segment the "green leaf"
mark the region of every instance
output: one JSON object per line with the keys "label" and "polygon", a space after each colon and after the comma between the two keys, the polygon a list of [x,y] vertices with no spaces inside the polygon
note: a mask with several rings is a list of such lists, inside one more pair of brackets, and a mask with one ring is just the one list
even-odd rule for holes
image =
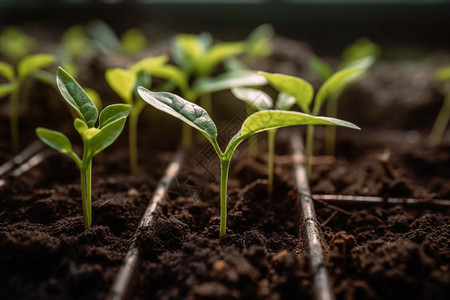
{"label": "green leaf", "polygon": [[61,39],[61,43],[64,51],[68,53],[71,58],[75,58],[80,57],[85,54],[86,54],[89,43],[89,39],[86,31],[84,27],[80,25],[75,25],[66,30],[63,35]]}
{"label": "green leaf", "polygon": [[354,61],[364,58],[369,57],[376,58],[380,56],[381,52],[381,47],[377,44],[372,42],[366,38],[359,38],[352,44],[346,47],[343,51],[342,55],[344,63],[342,63],[346,66]]}
{"label": "green leaf", "polygon": [[25,57],[18,64],[18,76],[21,80],[25,78],[29,75],[38,70],[46,67],[50,65],[54,62],[55,58],[53,55],[47,54],[36,54]]}
{"label": "green leaf", "polygon": [[250,105],[254,108],[258,110],[265,110],[272,109],[273,105],[273,101],[272,101],[271,97],[264,92],[260,90],[248,88],[233,88],[231,91],[235,97],[245,102]]}
{"label": "green leaf", "polygon": [[39,138],[46,144],[52,148],[73,158],[75,162],[79,165],[80,164],[80,160],[77,155],[73,152],[70,140],[63,134],[59,132],[43,128],[36,128],[36,133]]}
{"label": "green leaf", "polygon": [[[93,157],[102,151],[114,142],[123,130],[126,121],[126,117],[122,117],[114,121],[110,122],[102,128],[86,141],[86,144],[88,148],[88,153],[89,153],[88,157],[89,159]],[[88,129],[90,130],[94,128]]]}
{"label": "green leaf", "polygon": [[322,105],[327,97],[334,93],[338,93],[342,89],[349,83],[349,81],[353,79],[355,75],[362,71],[362,67],[358,66],[351,68],[347,68],[337,72],[331,76],[328,80],[324,82],[316,94],[313,112],[314,116],[318,114]]}
{"label": "green leaf", "polygon": [[17,87],[17,81],[12,81],[14,82],[3,83],[5,84],[0,84],[0,99],[12,93]]}
{"label": "green leaf", "polygon": [[90,88],[84,88],[85,91],[88,96],[92,101],[95,105],[98,111],[102,110],[103,105],[99,94],[94,90]]}
{"label": "green leaf", "polygon": [[305,113],[276,110],[269,110],[267,111],[262,111],[254,113],[247,118],[242,125],[240,133],[242,137],[246,137],[262,131],[296,125],[328,125],[341,126],[356,129],[361,129],[352,123],[345,121],[333,118],[313,116]]}
{"label": "green leaf", "polygon": [[7,63],[0,61],[0,75],[4,76],[8,81],[13,81],[14,79],[14,70],[13,66]]}
{"label": "green leaf", "polygon": [[136,63],[129,68],[132,71],[137,73],[141,70],[145,70],[150,73],[151,73],[154,68],[157,68],[163,66],[168,60],[168,58],[165,54],[160,56],[154,57],[149,57],[141,60]]}
{"label": "green leaf", "polygon": [[286,93],[295,97],[297,103],[303,111],[308,113],[310,111],[309,106],[313,98],[314,91],[311,84],[300,78],[292,76],[282,74],[274,73],[259,72],[259,74],[263,75],[272,86],[279,91]]}
{"label": "green leaf", "polygon": [[150,75],[153,76],[175,82],[179,88],[183,91],[187,90],[188,88],[188,82],[187,78],[185,74],[182,70],[175,66],[171,65],[161,65],[163,66],[153,68],[150,72],[149,70]]}
{"label": "green leaf", "polygon": [[176,64],[182,68],[185,72],[190,73],[194,69],[197,64],[197,60],[203,55],[206,49],[204,44],[201,39],[197,36],[192,34],[179,34],[175,36],[175,38],[172,47],[172,55],[174,59]]}
{"label": "green leaf", "polygon": [[200,93],[211,93],[236,87],[247,86],[254,86],[263,85],[267,83],[264,77],[260,75],[255,72],[246,70],[242,70],[238,71],[232,71],[224,73],[223,74],[213,78],[205,78],[207,77],[200,78],[193,83],[193,88],[196,92]]}
{"label": "green leaf", "polygon": [[444,67],[442,67],[436,70],[435,74],[434,75],[434,79],[438,81],[445,81],[450,80],[450,65]]}
{"label": "green leaf", "polygon": [[315,74],[323,81],[325,81],[331,76],[333,72],[329,64],[328,64],[323,60],[318,57],[315,57],[315,56],[310,59],[309,63],[310,67]]}
{"label": "green leaf", "polygon": [[99,118],[99,129],[101,129],[111,123],[123,117],[127,117],[131,111],[130,105],[124,104],[115,104],[107,106],[103,111],[101,111]]}
{"label": "green leaf", "polygon": [[[148,88],[150,88],[151,84],[151,78],[149,74],[146,70],[141,70],[137,72],[136,77],[136,81],[135,85],[133,89],[133,96],[137,99],[139,98],[139,94],[137,92],[137,88],[138,86],[142,86]],[[133,104],[136,105],[136,103]]]}
{"label": "green leaf", "polygon": [[219,43],[214,45],[203,55],[199,59],[197,66],[197,71],[200,76],[205,76],[210,75],[215,67],[226,59],[226,58],[240,54],[244,52],[244,42],[229,42],[227,43]]}
{"label": "green leaf", "polygon": [[246,52],[249,57],[254,58],[259,58],[269,56],[272,52],[272,44],[271,40],[274,35],[274,29],[272,25],[268,24],[263,24],[258,27],[251,32],[246,41]]}
{"label": "green leaf", "polygon": [[24,33],[19,29],[15,27],[8,27],[1,33],[0,38],[0,53],[8,58],[15,63],[22,58],[29,54],[36,47],[37,43],[35,39],[29,36]]}
{"label": "green leaf", "polygon": [[122,52],[128,55],[134,55],[144,50],[147,45],[147,40],[143,33],[139,29],[133,28],[132,28],[128,30],[122,35],[120,42],[122,47]]}
{"label": "green leaf", "polygon": [[215,142],[217,137],[217,129],[214,123],[206,111],[201,107],[174,94],[165,92],[152,92],[142,87],[138,87],[138,91],[143,100],[154,107],[171,115],[179,119],[203,133],[211,142]]}
{"label": "green leaf", "polygon": [[57,85],[62,95],[69,105],[74,108],[82,120],[86,122],[89,127],[93,127],[96,121],[98,116],[98,112],[96,106],[86,93],[81,87],[69,74],[59,67],[57,73]]}
{"label": "green leaf", "polygon": [[78,118],[75,118],[74,121],[74,127],[80,135],[83,135],[85,131],[89,129],[89,128],[86,123],[82,120]]}
{"label": "green leaf", "polygon": [[93,38],[96,43],[101,50],[107,52],[120,52],[121,48],[120,42],[117,36],[113,30],[104,22],[100,20],[95,20],[88,25],[87,29],[89,33]]}
{"label": "green leaf", "polygon": [[280,110],[290,110],[295,103],[296,103],[296,99],[292,96],[288,94],[281,92],[278,94],[278,98],[277,101],[275,105],[275,109]]}
{"label": "green leaf", "polygon": [[135,72],[120,68],[107,69],[105,76],[106,80],[110,86],[120,97],[124,101],[129,104],[132,104],[133,98],[133,90],[135,86],[136,81],[136,77],[137,77]]}

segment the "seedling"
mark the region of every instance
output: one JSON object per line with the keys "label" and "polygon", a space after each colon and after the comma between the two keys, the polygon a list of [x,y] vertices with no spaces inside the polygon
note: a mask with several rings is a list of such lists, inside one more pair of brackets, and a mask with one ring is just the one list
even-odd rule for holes
{"label": "seedling", "polygon": [[[233,88],[232,93],[239,99],[245,102],[258,111],[275,109],[289,111],[296,101],[294,97],[284,93],[279,93],[275,108],[273,104],[274,102],[270,96],[264,92],[256,89],[246,88]],[[273,191],[274,167],[275,147],[275,141],[277,129],[267,130],[268,136],[268,194],[271,199]],[[302,89],[301,84],[297,88]]]}
{"label": "seedling", "polygon": [[[99,115],[96,106],[77,82],[66,72],[62,68],[58,68],[57,75],[57,85],[60,92],[65,100],[77,113],[79,117],[74,120],[74,127],[81,136],[83,143],[83,154],[82,159],[72,150],[72,146],[70,141],[63,133],[56,131],[43,128],[36,128],[36,135],[45,143],[56,150],[67,155],[72,158],[80,170],[81,178],[80,185],[81,183],[82,204],[85,228],[90,229],[92,217],[91,208],[91,184],[92,158],[113,143],[120,134],[124,127],[127,117],[130,112],[130,106],[125,104],[116,104],[110,105],[103,109]],[[98,127],[94,127],[98,119],[99,124]]]}
{"label": "seedling", "polygon": [[164,56],[157,57],[147,58],[133,65],[130,69],[114,68],[106,71],[106,80],[110,86],[119,96],[125,103],[130,105],[131,109],[129,120],[129,149],[130,171],[131,173],[135,173],[138,167],[137,134],[138,120],[141,113],[145,106],[145,102],[138,96],[136,88],[140,85],[146,87],[150,87],[151,79],[146,69],[154,69],[162,67],[168,59]]}
{"label": "seedling", "polygon": [[15,27],[8,27],[1,33],[0,38],[0,54],[9,59],[11,63],[16,64],[20,60],[31,53],[36,48],[37,42],[31,37],[22,32],[21,30]]}
{"label": "seedling", "polygon": [[[340,91],[354,78],[360,75],[365,69],[365,64],[359,63],[354,66],[339,71],[332,75],[319,89],[314,98],[314,104],[311,111],[310,106],[313,100],[314,91],[311,85],[302,79],[297,77],[280,74],[275,74],[260,72],[274,88],[281,92],[285,93],[292,96],[296,99],[297,105],[301,108],[303,112],[317,117],[325,100],[331,95]],[[310,177],[312,172],[311,161],[313,152],[314,134],[314,124],[308,124],[307,128],[306,147],[306,167],[308,176]]]}
{"label": "seedling", "polygon": [[317,124],[341,126],[357,129],[360,129],[355,125],[345,121],[331,118],[312,116],[304,113],[273,110],[259,111],[249,116],[243,123],[240,130],[231,138],[224,152],[221,149],[217,141],[217,127],[205,109],[172,93],[162,92],[153,92],[139,86],[138,91],[143,100],[156,108],[169,114],[181,120],[185,123],[198,130],[204,135],[214,148],[220,161],[221,169],[220,192],[220,227],[219,236],[222,240],[226,232],[227,206],[227,186],[229,166],[232,157],[239,144],[247,138],[259,132],[276,129],[282,127],[306,124]]}
{"label": "seedling", "polygon": [[[430,146],[438,146],[441,142],[446,128],[450,117],[450,89],[446,96],[443,104],[438,114],[433,126],[430,134],[428,138],[428,142]],[[438,81],[443,81],[450,82],[450,64],[437,70],[435,74],[434,79]]]}
{"label": "seedling", "polygon": [[15,71],[13,65],[0,61],[0,74],[6,78],[8,82],[6,83],[0,84],[0,99],[10,94],[10,124],[12,148],[13,153],[17,153],[20,147],[19,142],[19,100],[20,92],[25,81],[29,76],[35,73],[40,69],[44,68],[50,65],[54,62],[54,57],[49,54],[34,54],[21,59],[17,65],[17,71]]}

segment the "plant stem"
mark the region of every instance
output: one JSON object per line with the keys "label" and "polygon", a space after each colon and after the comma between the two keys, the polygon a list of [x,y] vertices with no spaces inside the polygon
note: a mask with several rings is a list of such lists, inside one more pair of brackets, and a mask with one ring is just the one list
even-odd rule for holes
{"label": "plant stem", "polygon": [[[325,153],[328,155],[333,155],[333,157],[335,153],[336,133],[336,127],[334,126],[326,126],[325,129]],[[327,117],[331,117],[336,118],[337,116],[339,93],[335,93],[330,96],[330,97],[328,101],[327,100],[326,113]]]}
{"label": "plant stem", "polygon": [[138,165],[137,139],[137,129],[139,112],[135,110],[132,110],[129,116],[129,150],[130,170],[131,174],[132,174],[136,173]]}
{"label": "plant stem", "polygon": [[221,171],[220,194],[220,227],[219,238],[222,239],[225,235],[226,231],[227,215],[227,185],[230,159],[221,159]]}
{"label": "plant stem", "polygon": [[20,84],[18,84],[15,90],[11,93],[10,100],[10,125],[12,148],[13,153],[18,153],[20,147],[19,142],[19,96]]}
{"label": "plant stem", "polygon": [[306,150],[305,152],[306,156],[306,166],[307,174],[308,178],[311,178],[312,170],[312,159],[314,144],[314,125],[307,125]]}
{"label": "plant stem", "polygon": [[248,155],[253,158],[257,157],[258,153],[258,139],[256,135],[253,136],[249,138],[248,151]]}
{"label": "plant stem", "polygon": [[428,139],[428,142],[430,146],[436,146],[441,142],[450,117],[450,92],[449,92],[446,97],[442,106],[435,121]]}
{"label": "plant stem", "polygon": [[204,108],[209,114],[212,114],[212,107],[211,94],[209,93],[207,93],[200,96],[200,106]]}
{"label": "plant stem", "polygon": [[82,199],[82,203],[84,219],[85,229],[90,229],[92,217],[91,208],[91,176],[92,164],[92,160],[90,160],[88,164],[80,169],[81,175],[81,185]]}
{"label": "plant stem", "polygon": [[274,167],[275,147],[275,140],[277,129],[271,129],[273,130],[268,130],[268,191],[269,199],[272,199],[273,190],[274,172]]}

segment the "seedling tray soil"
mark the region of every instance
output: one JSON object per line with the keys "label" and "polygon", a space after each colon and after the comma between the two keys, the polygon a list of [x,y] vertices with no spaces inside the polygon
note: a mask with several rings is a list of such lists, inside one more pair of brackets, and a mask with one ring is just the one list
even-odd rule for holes
{"label": "seedling tray soil", "polygon": [[[355,202],[333,201],[332,206],[324,201],[316,202],[318,218],[322,225],[325,238],[330,249],[327,265],[335,294],[337,299],[448,299],[450,295],[449,256],[450,222],[448,201],[450,198],[448,189],[450,161],[448,142],[438,148],[429,148],[422,146],[418,139],[411,140],[405,132],[385,132],[382,141],[371,137],[380,136],[369,132],[365,133],[366,138],[357,140],[353,137],[342,137],[339,147],[346,150],[353,149],[338,157],[336,165],[330,166],[316,166],[313,177],[312,192],[319,194],[332,194],[369,195],[373,196],[422,199],[420,204],[403,204]],[[380,155],[386,152],[386,148],[391,151],[389,160]],[[448,200],[439,202],[438,199]]]}
{"label": "seedling tray soil", "polygon": [[67,298],[90,299],[105,299],[128,248],[128,241],[133,234],[166,164],[174,153],[170,152],[150,152],[152,158],[136,176],[128,176],[127,151],[118,151],[112,147],[112,153],[108,152],[98,158],[93,171],[93,225],[91,230],[86,231],[83,224],[79,183],[79,173],[71,160],[49,149],[51,153],[41,163],[18,177],[9,175],[0,189],[0,206],[2,213],[0,227],[1,279],[3,283],[0,289],[0,299],[63,299]]}

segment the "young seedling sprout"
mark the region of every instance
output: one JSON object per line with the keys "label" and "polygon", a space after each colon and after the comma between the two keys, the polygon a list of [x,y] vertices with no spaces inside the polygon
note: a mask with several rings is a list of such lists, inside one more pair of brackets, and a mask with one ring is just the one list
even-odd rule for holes
{"label": "young seedling sprout", "polygon": [[[239,99],[245,102],[250,106],[259,111],[275,109],[276,110],[282,110],[289,111],[296,101],[294,97],[284,93],[279,93],[277,101],[274,108],[272,97],[260,90],[249,88],[233,88],[232,93]],[[268,194],[271,199],[273,191],[274,169],[275,145],[275,141],[277,129],[273,129],[267,130],[268,136]],[[309,87],[300,83],[298,89],[307,88]]]}
{"label": "young seedling sprout", "polygon": [[[91,208],[91,182],[92,158],[113,143],[120,134],[124,127],[127,117],[130,112],[130,105],[122,104],[116,104],[110,105],[103,109],[99,115],[96,107],[92,101],[78,83],[67,73],[62,68],[58,68],[57,75],[57,85],[64,99],[77,113],[79,117],[74,120],[74,127],[81,136],[83,143],[83,155],[81,159],[72,149],[71,142],[63,133],[43,128],[36,128],[36,135],[45,143],[56,150],[67,155],[72,158],[80,170],[81,178],[80,185],[81,183],[82,204],[85,228],[90,229],[92,217]],[[98,127],[95,126],[98,118]]]}
{"label": "young seedling sprout", "polygon": [[221,167],[220,192],[220,227],[219,236],[222,240],[226,232],[227,208],[227,186],[229,167],[232,156],[236,149],[243,140],[259,132],[276,129],[282,127],[306,124],[315,124],[343,126],[355,129],[360,129],[355,125],[346,121],[330,118],[313,116],[302,113],[277,110],[269,110],[256,112],[245,119],[239,131],[231,138],[224,152],[217,143],[217,129],[215,124],[205,109],[172,93],[162,92],[153,92],[139,86],[138,91],[143,100],[156,108],[169,114],[181,120],[192,127],[198,130],[204,135],[214,148],[219,159]]}
{"label": "young seedling sprout", "polygon": [[[311,85],[300,78],[295,77],[282,74],[273,74],[264,72],[260,72],[274,88],[281,92],[285,93],[294,97],[299,107],[306,113],[317,117],[325,100],[336,92],[339,92],[354,78],[361,75],[361,73],[365,71],[366,66],[363,62],[364,60],[355,65],[342,70],[332,75],[319,89],[314,98],[314,104],[311,111],[310,106],[313,100],[314,91]],[[306,157],[306,167],[308,176],[310,177],[312,170],[311,163],[313,151],[314,135],[314,122],[307,125],[306,147],[305,151]]]}
{"label": "young seedling sprout", "polygon": [[28,77],[36,72],[40,69],[44,68],[50,65],[54,62],[54,57],[49,54],[35,54],[24,57],[17,63],[17,71],[15,71],[13,65],[0,61],[0,74],[6,78],[8,82],[6,83],[0,84],[0,98],[10,95],[10,126],[11,134],[12,152],[17,153],[20,147],[19,138],[19,100],[22,87]]}
{"label": "young seedling sprout", "polygon": [[130,170],[131,174],[137,172],[138,162],[138,145],[137,130],[139,117],[145,105],[145,103],[137,93],[137,86],[141,86],[150,87],[151,79],[147,70],[157,69],[163,66],[168,59],[164,56],[155,57],[147,58],[135,64],[129,69],[115,68],[107,70],[105,76],[107,81],[110,86],[119,96],[125,103],[130,105],[131,109],[129,117],[129,150]]}
{"label": "young seedling sprout", "polygon": [[[441,142],[446,128],[450,117],[450,89],[446,95],[442,106],[435,121],[429,136],[428,138],[428,142],[430,146],[438,146]],[[435,74],[434,79],[438,81],[443,81],[450,82],[450,64],[437,70]]]}

